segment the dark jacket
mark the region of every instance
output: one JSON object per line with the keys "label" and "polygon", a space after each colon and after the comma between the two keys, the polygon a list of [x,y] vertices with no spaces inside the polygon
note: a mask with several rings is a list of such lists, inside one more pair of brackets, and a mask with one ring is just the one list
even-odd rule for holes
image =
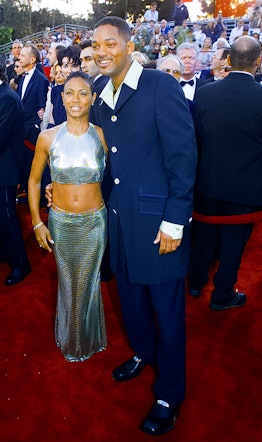
{"label": "dark jacket", "polygon": [[262,105],[262,86],[256,82],[252,76],[244,73],[232,73],[222,80],[205,85],[197,90],[195,102],[196,106],[195,121],[197,137],[199,148],[199,163],[197,183],[197,189],[208,197],[232,202],[232,203],[250,206],[262,206]]}
{"label": "dark jacket", "polygon": [[16,186],[20,181],[20,172],[22,169],[24,158],[24,146],[23,141],[24,137],[23,116],[23,106],[17,94],[6,84],[4,83],[0,85],[0,187]]}
{"label": "dark jacket", "polygon": [[[38,116],[37,112],[42,108],[45,108],[46,104],[47,93],[49,84],[48,80],[44,74],[40,73],[38,69],[35,69],[34,73],[28,84],[22,101],[24,108],[24,138],[34,145],[40,132],[40,127],[41,121]],[[19,83],[17,90],[17,92],[20,98],[21,98],[24,77]]]}

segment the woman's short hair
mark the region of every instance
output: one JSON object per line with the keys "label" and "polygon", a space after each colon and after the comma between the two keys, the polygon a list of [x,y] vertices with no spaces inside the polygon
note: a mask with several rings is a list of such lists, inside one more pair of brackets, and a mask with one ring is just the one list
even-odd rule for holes
{"label": "woman's short hair", "polygon": [[89,86],[92,94],[94,90],[94,84],[92,78],[87,74],[81,71],[75,71],[77,72],[72,72],[66,79],[64,83],[64,87],[72,78],[80,78],[84,80]]}

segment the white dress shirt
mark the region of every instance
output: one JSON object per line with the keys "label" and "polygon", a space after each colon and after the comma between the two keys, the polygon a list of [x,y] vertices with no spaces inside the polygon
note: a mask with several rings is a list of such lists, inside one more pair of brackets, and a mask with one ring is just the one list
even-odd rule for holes
{"label": "white dress shirt", "polygon": [[22,87],[21,99],[23,99],[23,97],[24,97],[27,86],[35,71],[36,67],[33,68],[25,74],[25,76]]}
{"label": "white dress shirt", "polygon": [[186,80],[181,77],[181,80],[179,81],[189,81],[193,80],[194,82],[194,84],[192,86],[188,84],[184,85],[182,88],[184,92],[186,98],[189,100],[193,101],[195,93],[196,85],[196,77],[195,75],[191,78],[192,79]]}

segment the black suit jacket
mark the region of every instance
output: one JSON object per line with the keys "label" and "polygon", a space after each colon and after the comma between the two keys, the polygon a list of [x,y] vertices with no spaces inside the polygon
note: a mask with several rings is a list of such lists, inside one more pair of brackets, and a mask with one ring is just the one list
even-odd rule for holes
{"label": "black suit jacket", "polygon": [[244,73],[231,72],[227,77],[222,80],[208,84],[198,89],[195,102],[196,106],[195,123],[198,145],[200,154],[197,181],[197,189],[210,198],[222,199],[236,204],[252,206],[262,206],[262,86],[256,82],[252,76]]}
{"label": "black suit jacket", "polygon": [[[99,100],[99,96],[102,91],[109,80],[109,78],[108,76],[100,75],[94,82],[94,91],[96,94],[96,100]],[[97,104],[94,103],[90,110],[90,114],[89,118],[92,123],[97,124],[97,122],[99,118],[97,112],[98,107]]]}
{"label": "black suit jacket", "polygon": [[[34,73],[28,84],[22,101],[24,108],[24,138],[34,145],[40,132],[40,127],[41,121],[38,116],[37,112],[42,108],[45,108],[48,88],[49,82],[45,75],[41,74],[38,69],[35,69]],[[17,92],[21,99],[23,80],[24,82],[24,76],[21,82],[20,80]]]}
{"label": "black suit jacket", "polygon": [[0,187],[16,186],[20,181],[20,171],[21,171],[24,159],[24,152],[23,135],[24,131],[23,124],[23,107],[19,98],[16,93],[6,84],[4,83],[0,85]]}

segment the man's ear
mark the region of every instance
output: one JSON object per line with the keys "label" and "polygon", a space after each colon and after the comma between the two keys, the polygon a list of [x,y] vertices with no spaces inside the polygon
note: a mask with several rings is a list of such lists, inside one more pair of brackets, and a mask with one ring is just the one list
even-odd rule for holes
{"label": "man's ear", "polygon": [[230,67],[231,65],[231,59],[229,54],[227,57],[227,62]]}
{"label": "man's ear", "polygon": [[128,54],[132,54],[130,53],[134,52],[135,48],[135,46],[133,42],[134,41],[129,40],[127,43],[127,50]]}

